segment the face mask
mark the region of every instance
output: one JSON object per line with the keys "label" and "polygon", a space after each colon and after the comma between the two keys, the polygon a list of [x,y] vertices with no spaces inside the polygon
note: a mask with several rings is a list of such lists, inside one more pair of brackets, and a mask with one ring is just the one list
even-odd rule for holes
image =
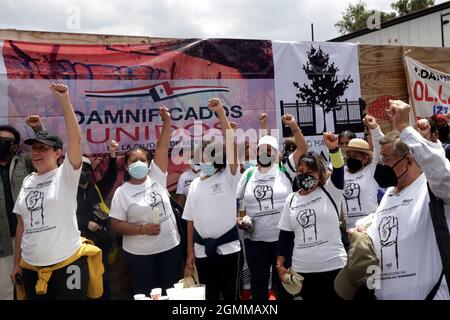
{"label": "face mask", "polygon": [[294,189],[298,189],[295,191],[302,189],[306,191],[313,189],[316,184],[317,184],[319,180],[315,177],[314,176],[307,173],[303,173],[298,175],[294,178],[293,185],[294,183]]}
{"label": "face mask", "polygon": [[190,159],[189,162],[190,165],[192,170],[194,170],[196,172],[200,171],[200,167],[199,165],[194,163],[192,159]]}
{"label": "face mask", "polygon": [[132,163],[128,168],[128,172],[130,175],[132,177],[139,180],[144,179],[148,173],[148,166],[145,162],[139,161]]}
{"label": "face mask", "polygon": [[200,163],[200,167],[201,173],[205,176],[211,176],[216,172],[216,168],[215,168],[213,163]]}
{"label": "face mask", "polygon": [[362,162],[363,161],[352,158],[347,158],[347,166],[350,172],[358,172],[363,166]]}
{"label": "face mask", "polygon": [[256,167],[257,163],[257,161],[255,160],[251,160],[244,162],[243,165],[244,170],[246,170],[251,167]]}
{"label": "face mask", "polygon": [[275,163],[276,159],[276,155],[269,155],[266,153],[260,153],[262,154],[257,154],[257,164],[261,166],[262,167],[269,167],[273,165]]}
{"label": "face mask", "polygon": [[80,176],[79,184],[80,183],[82,185],[86,184],[89,181],[91,173],[91,170],[85,170],[87,171],[82,170]]}
{"label": "face mask", "polygon": [[286,148],[284,151],[284,158],[289,158],[289,157],[295,150],[295,148],[293,147],[289,148]]}
{"label": "face mask", "polygon": [[403,158],[396,162],[393,167],[391,167],[387,165],[377,164],[377,166],[374,174],[374,178],[380,187],[386,188],[390,187],[395,186],[398,184],[398,179],[399,179],[409,170],[407,169],[398,177],[397,177],[393,168],[405,158],[404,156]]}
{"label": "face mask", "polygon": [[7,138],[0,137],[0,160],[4,160],[8,159],[11,155],[12,147],[12,140]]}

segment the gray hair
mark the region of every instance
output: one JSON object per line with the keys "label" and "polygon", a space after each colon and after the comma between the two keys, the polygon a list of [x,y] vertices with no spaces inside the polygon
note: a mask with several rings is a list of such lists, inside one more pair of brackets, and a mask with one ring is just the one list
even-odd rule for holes
{"label": "gray hair", "polygon": [[379,142],[381,146],[388,144],[392,144],[393,149],[396,154],[401,157],[406,156],[404,155],[410,154],[410,149],[408,145],[403,142],[400,138],[400,134],[399,132],[395,130],[390,132],[383,137]]}

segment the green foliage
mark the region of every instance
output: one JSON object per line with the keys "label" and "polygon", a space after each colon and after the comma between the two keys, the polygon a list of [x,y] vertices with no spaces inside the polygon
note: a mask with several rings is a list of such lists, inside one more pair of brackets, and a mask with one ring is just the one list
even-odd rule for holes
{"label": "green foliage", "polygon": [[[357,31],[368,27],[368,23],[374,20],[370,18],[375,14],[375,10],[368,10],[366,3],[361,0],[355,4],[349,4],[349,5],[343,14],[342,19],[338,21],[335,25],[338,29],[339,33],[345,34]],[[380,16],[380,22],[382,23],[397,17],[397,13],[401,16],[420,10],[427,8],[434,5],[434,0],[397,0],[390,5],[397,12],[379,12]]]}

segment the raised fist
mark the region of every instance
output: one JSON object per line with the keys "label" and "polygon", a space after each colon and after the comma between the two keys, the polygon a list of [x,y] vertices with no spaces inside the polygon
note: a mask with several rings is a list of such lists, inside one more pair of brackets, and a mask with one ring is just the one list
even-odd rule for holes
{"label": "raised fist", "polygon": [[223,110],[223,106],[220,99],[218,98],[213,98],[208,100],[208,108],[212,111],[217,113]]}
{"label": "raised fist", "polygon": [[356,183],[349,183],[345,186],[344,193],[344,197],[347,199],[355,199],[359,198],[360,194],[360,185]]}
{"label": "raised fist", "polygon": [[163,122],[167,122],[166,121],[170,122],[171,118],[170,117],[170,113],[167,107],[163,106],[159,107],[159,113]]}
{"label": "raised fist", "polygon": [[365,126],[370,129],[376,129],[378,127],[378,123],[376,122],[375,118],[370,115],[366,115],[363,119],[362,121]]}
{"label": "raised fist", "polygon": [[31,128],[33,129],[37,128],[42,127],[42,125],[41,118],[37,115],[29,115],[26,120],[26,124]]}
{"label": "raised fist", "polygon": [[271,186],[263,185],[259,185],[255,188],[254,192],[255,198],[259,201],[264,200],[262,199],[272,198],[273,196],[273,190]]}
{"label": "raised fist", "polygon": [[378,228],[379,232],[380,239],[381,245],[382,247],[386,247],[397,243],[398,233],[398,218],[393,216],[387,216],[382,218]]}
{"label": "raised fist", "polygon": [[302,228],[306,228],[317,225],[316,224],[316,214],[314,210],[312,209],[306,209],[300,211],[297,216],[297,220],[302,227]]}
{"label": "raised fist", "polygon": [[338,141],[338,136],[330,132],[324,132],[323,135],[323,140],[325,144],[329,150],[333,150],[338,148],[338,144],[339,140]]}

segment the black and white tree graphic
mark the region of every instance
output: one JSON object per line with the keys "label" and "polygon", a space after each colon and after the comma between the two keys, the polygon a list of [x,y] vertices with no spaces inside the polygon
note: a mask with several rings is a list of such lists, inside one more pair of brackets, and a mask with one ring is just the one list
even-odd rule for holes
{"label": "black and white tree graphic", "polygon": [[[317,50],[312,45],[310,51],[307,52],[308,60],[306,65],[301,66],[306,74],[310,84],[305,84],[301,85],[297,82],[293,82],[293,85],[300,91],[296,95],[300,100],[319,106],[324,110],[322,114],[325,119],[325,113],[328,113],[334,109],[338,110],[343,107],[337,105],[340,99],[353,81],[350,75],[339,81],[338,74],[339,69],[336,67],[334,62],[330,62],[330,58],[329,54],[325,53],[320,46]],[[328,128],[325,124],[324,130]],[[322,131],[317,128],[318,133]]]}

